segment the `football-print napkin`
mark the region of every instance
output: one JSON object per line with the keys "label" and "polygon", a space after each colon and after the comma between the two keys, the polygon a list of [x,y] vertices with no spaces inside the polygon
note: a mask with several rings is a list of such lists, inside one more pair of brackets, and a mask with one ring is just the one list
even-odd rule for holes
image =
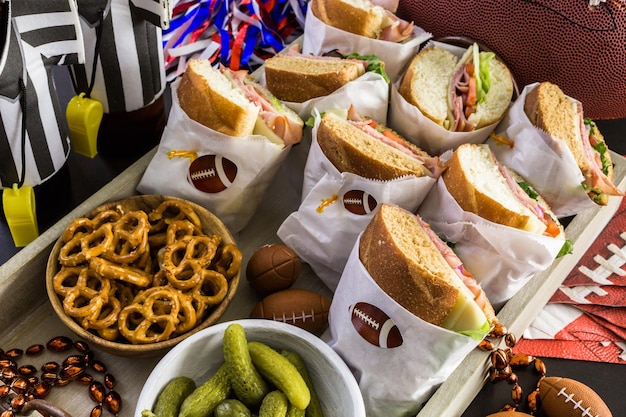
{"label": "football-print napkin", "polygon": [[524,333],[514,350],[539,356],[626,364],[626,200],[622,200],[618,209],[598,238],[593,242],[577,264],[568,275],[543,310]]}

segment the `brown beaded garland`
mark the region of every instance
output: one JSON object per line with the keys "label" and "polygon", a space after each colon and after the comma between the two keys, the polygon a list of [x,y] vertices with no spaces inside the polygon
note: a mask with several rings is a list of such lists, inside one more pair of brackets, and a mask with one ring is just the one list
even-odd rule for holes
{"label": "brown beaded garland", "polygon": [[[534,369],[540,376],[535,389],[526,396],[526,403],[531,412],[535,413],[538,409],[540,402],[538,386],[542,379],[546,374],[546,367],[543,361],[531,355],[524,353],[513,354],[512,349],[517,342],[515,335],[509,332],[507,328],[498,322],[479,344],[478,348],[487,352],[491,352],[489,357],[490,365],[488,372],[488,380],[493,383],[504,381],[511,385],[511,398],[514,405],[507,404],[499,410],[502,411],[515,411],[523,401],[524,394],[522,388],[519,384],[519,378],[515,371],[517,369],[533,365]],[[507,348],[495,348],[496,344],[491,339],[503,340]]]}
{"label": "brown beaded garland", "polygon": [[[32,410],[34,404],[38,403],[49,394],[53,387],[62,387],[75,381],[88,386],[88,395],[96,404],[90,413],[90,417],[101,417],[104,409],[116,417],[122,408],[122,399],[119,393],[113,389],[115,385],[115,379],[113,375],[107,372],[106,364],[95,358],[95,354],[86,342],[81,340],[75,341],[66,336],[58,336],[51,339],[45,344],[33,344],[25,350],[14,348],[7,351],[0,349],[0,379],[5,385],[0,386],[0,417],[14,417],[24,410],[24,414],[29,414]],[[54,361],[45,362],[39,369],[30,364],[18,365],[17,360],[24,357],[31,358],[36,355],[42,354],[46,349],[51,352],[60,353],[68,352],[72,347],[80,353],[68,355],[61,363]],[[103,375],[103,383],[96,380],[92,375],[87,372],[88,368]],[[28,406],[28,401],[37,400]],[[35,375],[41,370],[40,377]]]}

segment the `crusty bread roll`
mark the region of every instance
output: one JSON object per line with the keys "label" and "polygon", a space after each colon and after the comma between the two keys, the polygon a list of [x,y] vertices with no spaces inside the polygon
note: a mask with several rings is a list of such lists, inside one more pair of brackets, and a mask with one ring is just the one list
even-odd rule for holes
{"label": "crusty bread roll", "polygon": [[266,86],[279,99],[284,101],[301,103],[311,99],[328,95],[342,86],[364,74],[365,70],[363,65],[352,60],[336,58],[323,59],[319,57],[307,57],[277,54],[265,61],[264,66]]}
{"label": "crusty bread roll", "polygon": [[[423,227],[417,216],[397,206],[383,203],[359,238],[359,257],[365,268],[381,289],[411,313],[432,324],[461,332],[484,328],[486,322],[493,324],[496,320],[493,308],[485,297],[486,304],[483,311],[474,300],[475,296],[457,275]],[[446,245],[439,240],[440,245]]]}
{"label": "crusty bread roll", "polygon": [[[446,49],[435,46],[423,49],[411,61],[401,80],[398,89],[399,94],[409,103],[415,106],[427,117],[448,130],[454,130],[454,117],[452,113],[453,106],[451,102],[454,76],[474,55],[474,50],[477,46],[471,45],[460,59]],[[490,87],[484,99],[466,119],[472,127],[465,130],[474,130],[495,123],[501,119],[510,104],[514,89],[512,76],[508,68],[499,59],[493,58],[488,61]]]}
{"label": "crusty bread roll", "polygon": [[233,87],[232,82],[217,69],[213,68],[208,60],[190,59],[177,91],[180,106],[190,118],[216,131],[232,136],[240,137],[252,134],[259,114],[259,108],[249,101],[241,91]]}
{"label": "crusty bread roll", "polygon": [[[542,82],[527,94],[524,104],[524,110],[531,123],[556,138],[563,140],[570,150],[589,187],[594,189],[593,178],[593,171],[583,146],[583,141],[588,139],[583,137],[584,133],[581,104],[573,101],[565,95],[559,86],[549,82]],[[604,205],[608,203],[609,193],[598,194],[594,191],[590,191],[590,196],[597,204]],[[613,183],[614,177],[613,165],[610,161],[610,153],[606,152],[605,156],[609,162],[605,167],[605,174],[609,181]],[[604,138],[595,124],[592,128],[592,133],[598,141],[605,143]]]}
{"label": "crusty bread roll", "polygon": [[[317,133],[317,141],[322,151],[332,164],[341,172],[350,172],[366,178],[385,181],[408,175],[423,176],[432,174],[423,162],[410,156],[406,153],[387,145],[379,140],[358,129],[332,112],[326,112],[322,117]],[[422,157],[431,158],[428,154],[406,140],[404,144]]]}
{"label": "crusty bread roll", "polygon": [[401,80],[398,90],[399,94],[408,102],[415,106],[426,116],[443,127],[448,115],[448,107],[447,96],[449,83],[458,60],[455,55],[443,48],[426,48],[414,57]]}
{"label": "crusty bread roll", "polygon": [[342,30],[362,36],[376,39],[378,38],[386,21],[386,11],[380,6],[374,5],[370,0],[311,0],[310,5],[313,14],[320,20],[326,24]]}
{"label": "crusty bread roll", "polygon": [[[491,151],[487,145],[467,144],[460,145],[446,163],[442,178],[448,191],[463,210],[471,212],[489,221],[523,230],[541,235],[548,231],[552,234],[557,233],[557,237],[563,233],[563,228],[552,213],[547,204],[539,195],[533,200],[535,204],[540,204],[554,223],[548,225],[524,204],[516,194],[528,196],[517,184],[524,179],[507,168],[498,165]],[[508,182],[500,168],[506,169],[512,180]],[[518,188],[513,191],[510,183]],[[556,225],[558,232],[553,229]]]}

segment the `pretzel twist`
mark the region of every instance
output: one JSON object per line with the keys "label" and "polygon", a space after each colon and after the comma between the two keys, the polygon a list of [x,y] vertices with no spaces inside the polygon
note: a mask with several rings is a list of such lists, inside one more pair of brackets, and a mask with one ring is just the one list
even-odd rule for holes
{"label": "pretzel twist", "polygon": [[201,222],[193,207],[189,204],[179,200],[166,200],[163,202],[149,214],[149,219],[152,224],[151,232],[155,232],[160,230],[167,229],[168,225],[177,220],[181,220],[185,219],[189,221],[199,228],[203,227],[202,226]]}
{"label": "pretzel twist", "polygon": [[64,242],[68,242],[74,237],[81,234],[87,234],[91,233],[105,223],[116,222],[122,216],[116,210],[103,210],[91,219],[84,217],[75,219],[67,226],[62,235],[62,239]]}
{"label": "pretzel twist", "polygon": [[90,260],[91,258],[99,256],[109,248],[113,241],[112,225],[107,223],[102,225],[91,233],[88,234],[78,233],[61,247],[59,254],[59,262],[65,266],[76,266]]}
{"label": "pretzel twist", "polygon": [[242,253],[235,244],[230,243],[222,246],[218,257],[216,257],[216,261],[213,265],[216,270],[228,278],[228,280],[232,279],[240,270],[242,261]]}
{"label": "pretzel twist", "polygon": [[217,305],[223,301],[228,291],[228,282],[224,275],[217,271],[204,269],[202,272],[202,280],[192,291],[193,298],[208,306]]}
{"label": "pretzel twist", "polygon": [[[120,313],[118,321],[120,333],[133,344],[141,344],[158,342],[169,339],[179,322],[180,300],[176,290],[170,287],[153,287],[139,293],[134,299],[132,304],[124,307]],[[164,300],[167,308],[163,311]]]}

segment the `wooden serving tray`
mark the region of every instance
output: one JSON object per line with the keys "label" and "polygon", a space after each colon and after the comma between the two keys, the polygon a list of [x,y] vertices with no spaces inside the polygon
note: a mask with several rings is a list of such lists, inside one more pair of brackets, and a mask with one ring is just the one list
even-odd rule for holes
{"label": "wooden serving tray", "polygon": [[[55,314],[48,300],[45,285],[45,270],[48,257],[55,242],[69,222],[105,202],[119,199],[136,194],[136,187],[155,152],[156,148],[135,163],[0,267],[0,339],[5,350],[15,347],[25,349],[34,343],[43,343],[58,335],[74,336]],[[520,335],[536,316],[563,280],[619,207],[620,198],[612,198],[609,206],[589,210],[575,217],[566,228],[567,235],[574,243],[574,253],[556,261],[550,269],[536,276],[512,299],[500,310],[499,319],[516,335]],[[280,243],[276,231],[285,218],[299,207],[300,194],[284,171],[279,171],[249,225],[240,233],[234,236],[243,253],[244,266],[254,251],[265,243]],[[488,353],[475,350],[462,363],[426,404],[418,416],[460,417],[486,382],[488,364]],[[117,381],[116,390],[122,395],[123,405],[120,417],[132,417],[142,385],[161,356],[140,359],[121,357],[102,352],[96,352],[97,358],[104,362]],[[55,388],[47,399],[63,408],[75,417],[88,416],[94,404],[88,397],[86,386],[73,383],[66,387]],[[245,318],[259,299],[242,277],[238,292],[221,321]],[[332,298],[331,293],[313,273],[307,265],[303,265],[301,276],[294,286],[314,290]],[[626,181],[626,159],[613,153],[616,181],[622,189]],[[31,362],[43,363],[39,358]]]}

